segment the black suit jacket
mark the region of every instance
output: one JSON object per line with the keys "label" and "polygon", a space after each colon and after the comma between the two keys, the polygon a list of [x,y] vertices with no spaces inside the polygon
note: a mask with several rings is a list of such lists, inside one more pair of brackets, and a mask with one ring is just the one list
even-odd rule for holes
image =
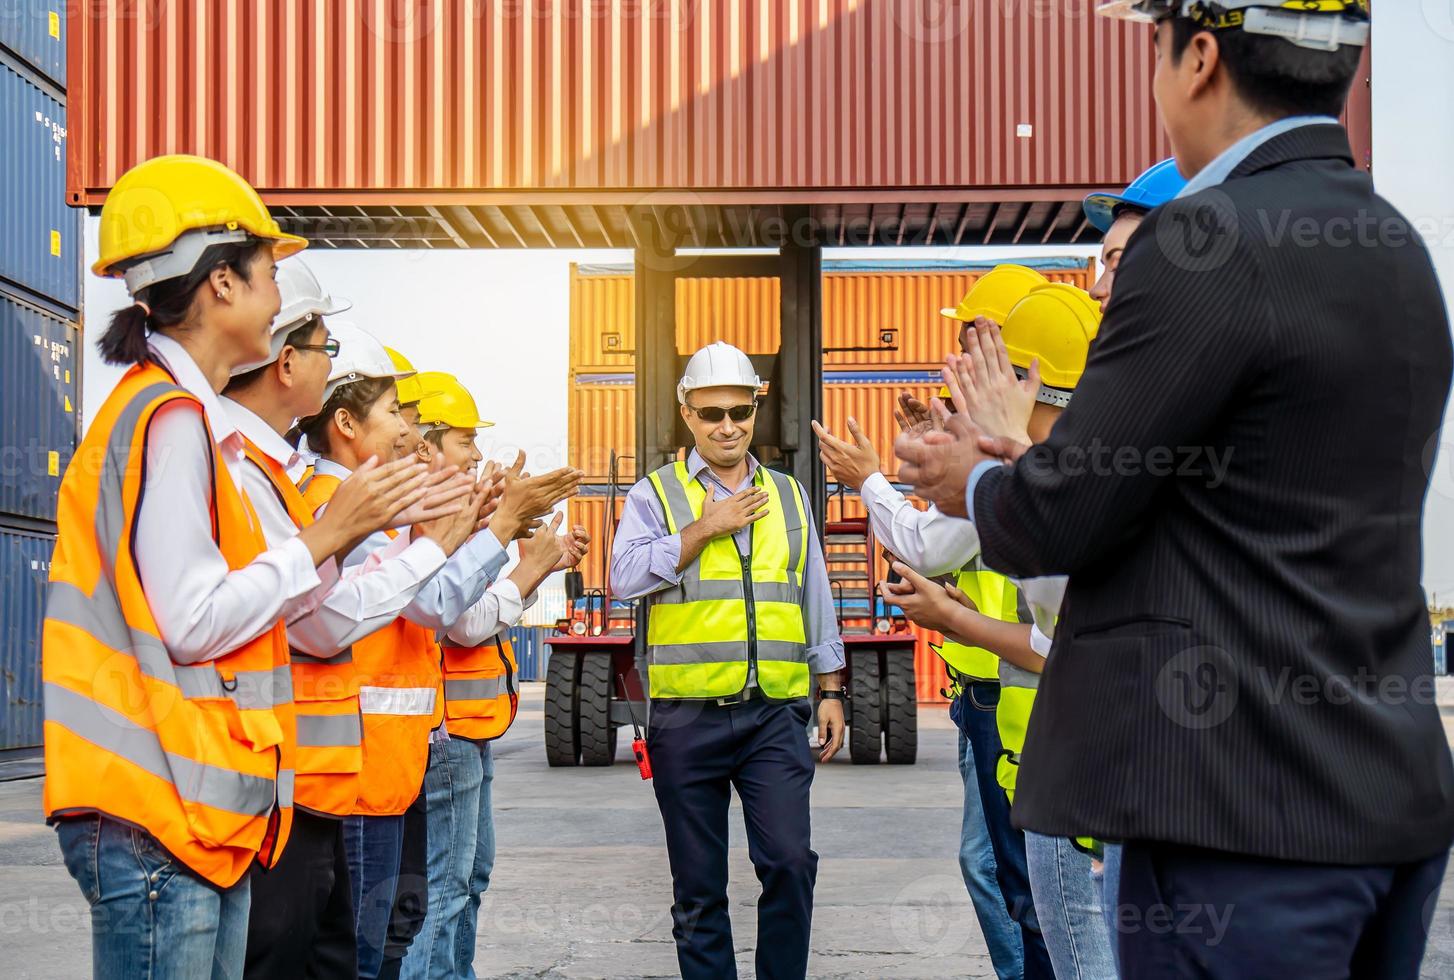
{"label": "black suit jacket", "polygon": [[1421,583],[1422,510],[1452,371],[1450,325],[1428,253],[1408,223],[1356,168],[1342,128],[1315,124],[1276,137],[1253,152],[1222,186],[1172,202],[1144,220],[1125,251],[1111,304],[1074,399],[1047,441],[1016,464],[987,474],[975,488],[975,513],[988,565],[1015,576],[1068,572],[1070,586],[1032,715],[1014,808],[1016,824],[1048,834],[1166,841],[1276,858],[1335,863],[1391,863],[1425,858],[1447,849],[1454,838],[1454,769],[1434,698],[1429,625]]}

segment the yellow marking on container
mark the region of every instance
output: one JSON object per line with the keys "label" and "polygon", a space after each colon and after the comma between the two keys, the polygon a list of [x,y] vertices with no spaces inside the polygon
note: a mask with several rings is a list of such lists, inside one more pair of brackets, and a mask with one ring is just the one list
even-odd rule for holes
{"label": "yellow marking on container", "polygon": [[59,13],[55,11],[50,11],[48,16],[49,24],[49,33],[52,38],[59,40],[61,36],[61,22]]}
{"label": "yellow marking on container", "polygon": [[58,451],[50,451],[48,454],[48,462],[47,464],[49,476],[56,477],[60,476],[60,466],[59,459],[60,455]]}
{"label": "yellow marking on container", "polygon": [[61,235],[58,230],[54,229],[50,231],[50,250],[53,257],[60,257],[62,253],[62,244]]}
{"label": "yellow marking on container", "polygon": [[73,413],[74,409],[68,395],[64,396],[64,409],[66,413]]}

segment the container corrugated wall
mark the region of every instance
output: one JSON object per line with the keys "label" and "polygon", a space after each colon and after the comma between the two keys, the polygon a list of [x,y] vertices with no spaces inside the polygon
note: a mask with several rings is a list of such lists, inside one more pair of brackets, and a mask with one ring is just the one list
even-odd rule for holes
{"label": "container corrugated wall", "polygon": [[509,629],[509,638],[513,648],[519,670],[518,679],[524,681],[543,680],[546,652],[543,639],[551,630],[545,627],[516,626]]}
{"label": "container corrugated wall", "polygon": [[[985,270],[907,269],[903,271],[825,271],[823,277],[823,328],[824,366],[832,370],[922,368],[940,362],[954,340],[954,325],[938,314],[941,308],[954,305]],[[774,354],[780,346],[780,284],[776,278],[677,279],[677,352],[684,356],[715,340],[724,340],[752,354]],[[629,273],[583,274],[571,267],[570,364],[575,373],[631,372],[634,364],[634,280]],[[1072,268],[1047,267],[1041,270],[1047,278],[1088,289],[1093,283],[1094,263]],[[885,330],[893,332],[887,344],[881,335]],[[882,350],[842,350],[868,347]]]}
{"label": "container corrugated wall", "polygon": [[0,522],[10,515],[54,522],[60,478],[71,461],[79,436],[79,411],[80,332],[78,326],[0,292]]}
{"label": "container corrugated wall", "polygon": [[66,0],[5,0],[0,6],[0,46],[5,47],[63,89],[66,83]]}
{"label": "container corrugated wall", "polygon": [[0,527],[0,750],[35,747],[43,743],[43,717],[40,642],[49,569],[54,543],[54,535]]}
{"label": "container corrugated wall", "polygon": [[535,0],[528,4],[463,0],[286,0],[145,4],[127,0],[68,4],[69,29],[80,32],[69,80],[78,111],[70,188],[92,206],[128,167],[152,155],[183,150],[219,158],[266,192],[305,188],[313,200],[356,201],[382,190],[515,188],[858,189],[1121,186],[1168,150],[1151,98],[1154,49],[1146,29],[1092,16],[1084,3],[906,3],[899,0],[821,0],[817,2]]}
{"label": "container corrugated wall", "polygon": [[0,59],[0,176],[0,284],[23,290],[66,311],[76,311],[80,305],[81,212],[67,206],[65,192],[66,107],[9,61]]}

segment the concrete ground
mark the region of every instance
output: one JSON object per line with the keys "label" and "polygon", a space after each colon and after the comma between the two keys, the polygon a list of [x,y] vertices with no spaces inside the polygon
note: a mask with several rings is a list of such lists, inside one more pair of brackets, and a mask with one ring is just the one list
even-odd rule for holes
{"label": "concrete ground", "polygon": [[[528,684],[516,727],[498,744],[495,802],[499,847],[496,873],[480,917],[476,968],[482,977],[669,977],[677,974],[669,920],[670,886],[660,822],[650,788],[639,779],[623,740],[618,764],[608,769],[552,770],[545,765],[541,736],[541,685]],[[919,764],[911,767],[854,767],[845,756],[820,769],[814,788],[814,841],[821,856],[811,967],[813,977],[895,978],[986,977],[994,975],[956,864],[961,792],[954,732],[943,708],[922,707]],[[0,783],[0,932],[9,977],[64,979],[88,974],[89,924],[85,905],[63,867],[53,833],[40,822],[40,779]],[[732,901],[740,974],[752,976],[757,884],[747,857],[740,810],[733,808]],[[1432,927],[1424,977],[1454,977],[1454,884],[1446,880]],[[1454,686],[1440,680],[1446,725],[1454,737]]]}

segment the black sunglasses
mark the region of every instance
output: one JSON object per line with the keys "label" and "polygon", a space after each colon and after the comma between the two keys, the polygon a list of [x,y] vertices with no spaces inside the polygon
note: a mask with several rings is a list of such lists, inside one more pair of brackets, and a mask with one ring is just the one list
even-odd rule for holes
{"label": "black sunglasses", "polygon": [[331,359],[336,358],[340,351],[340,341],[331,339],[323,344],[317,345],[303,344],[297,345],[293,345],[295,349],[299,350],[320,352],[325,354]]}
{"label": "black sunglasses", "polygon": [[703,421],[713,424],[721,423],[726,418],[730,418],[734,422],[743,422],[752,417],[757,409],[756,403],[733,406],[729,408],[714,406],[699,408],[689,405],[688,409],[693,412]]}

